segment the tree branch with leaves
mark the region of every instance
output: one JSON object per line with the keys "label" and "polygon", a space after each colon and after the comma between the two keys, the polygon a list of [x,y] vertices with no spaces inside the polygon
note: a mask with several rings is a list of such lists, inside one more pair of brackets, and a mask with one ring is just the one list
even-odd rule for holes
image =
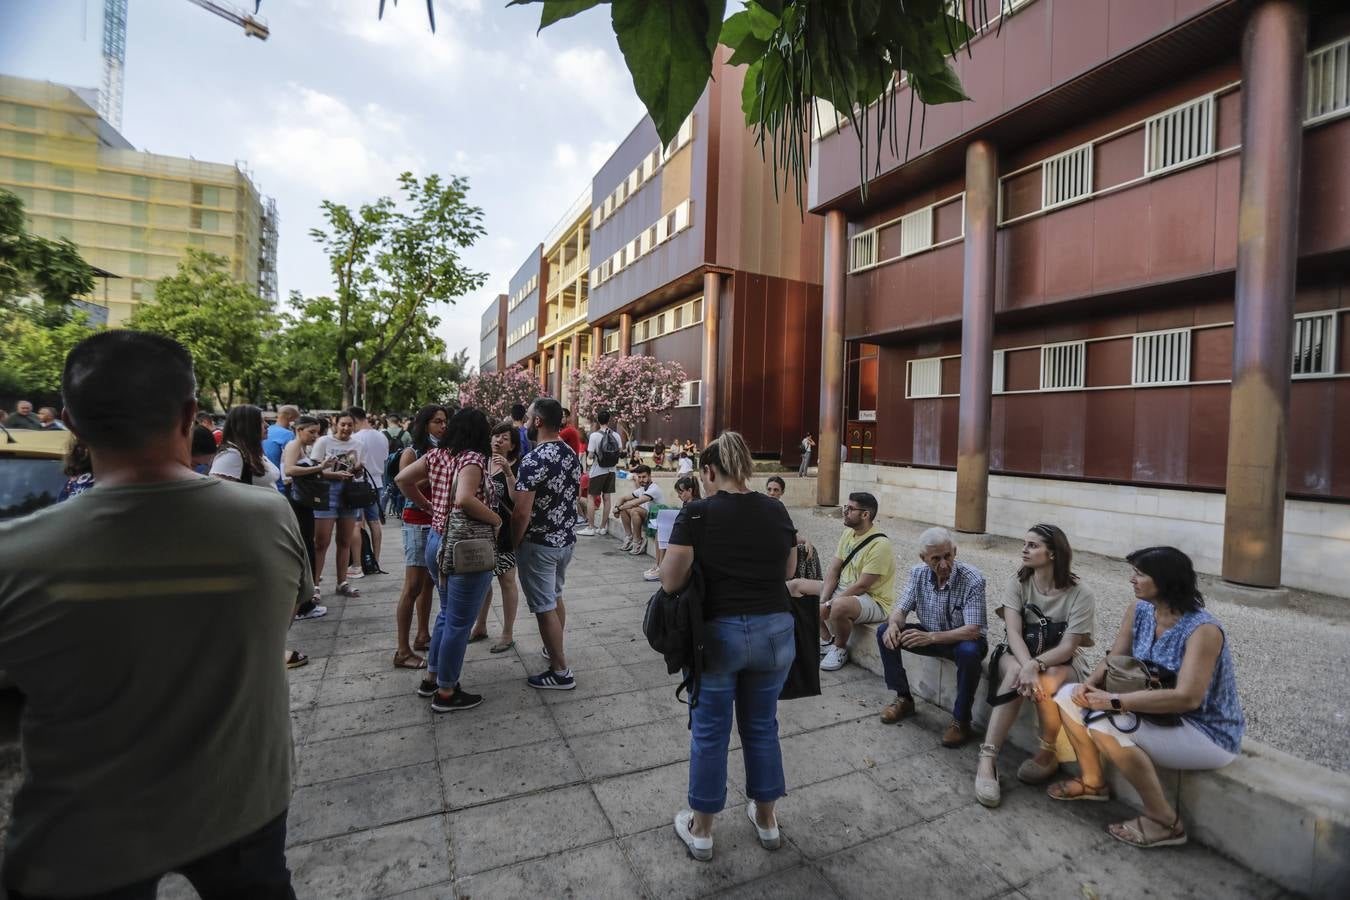
{"label": "tree branch with leaves", "polygon": [[488,274],[468,269],[460,255],[485,234],[482,209],[468,203],[468,179],[457,176],[443,177],[433,174],[421,179],[406,171],[399,176],[403,203],[384,197],[355,209],[327,200],[321,205],[326,225],[309,231],[329,258],[335,289],[332,299],[337,326],[333,363],[342,378],[342,405],[350,405],[354,392],[349,365],[354,358],[367,371],[381,366],[434,304],[452,302],[485,284]]}

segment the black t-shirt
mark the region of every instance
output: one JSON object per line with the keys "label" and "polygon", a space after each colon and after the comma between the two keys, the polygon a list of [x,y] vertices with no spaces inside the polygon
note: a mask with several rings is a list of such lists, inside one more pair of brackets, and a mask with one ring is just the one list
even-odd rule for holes
{"label": "black t-shirt", "polygon": [[[795,526],[781,501],[756,492],[737,494],[720,491],[711,497],[685,506],[675,522],[670,539],[672,545],[693,546],[696,560],[703,569],[707,594],[704,604],[704,617],[776,613],[788,610],[785,572],[788,552],[796,546]],[[697,541],[690,514],[702,513],[702,533]]]}

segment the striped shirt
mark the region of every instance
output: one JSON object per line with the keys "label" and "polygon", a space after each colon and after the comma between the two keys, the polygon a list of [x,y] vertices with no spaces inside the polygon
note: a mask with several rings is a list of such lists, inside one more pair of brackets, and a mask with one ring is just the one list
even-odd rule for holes
{"label": "striped shirt", "polygon": [[982,636],[987,631],[986,594],[986,583],[982,574],[974,567],[958,561],[944,586],[938,588],[935,575],[928,565],[921,563],[911,568],[907,583],[902,592],[898,608],[903,613],[916,611],[920,624],[930,632],[948,631],[968,625],[978,625]]}

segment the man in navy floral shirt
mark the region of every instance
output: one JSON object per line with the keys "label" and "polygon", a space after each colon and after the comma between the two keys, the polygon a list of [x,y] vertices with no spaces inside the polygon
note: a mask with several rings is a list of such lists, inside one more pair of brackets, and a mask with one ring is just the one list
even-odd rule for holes
{"label": "man in navy floral shirt", "polygon": [[558,437],[564,420],[562,405],[550,398],[539,398],[531,405],[525,416],[531,447],[520,463],[511,527],[520,583],[531,611],[536,616],[549,669],[528,679],[530,686],[540,689],[572,690],[576,681],[566,663],[564,648],[565,609],[562,600],[566,569],[571,559],[575,542],[573,528],[582,468],[577,454]]}

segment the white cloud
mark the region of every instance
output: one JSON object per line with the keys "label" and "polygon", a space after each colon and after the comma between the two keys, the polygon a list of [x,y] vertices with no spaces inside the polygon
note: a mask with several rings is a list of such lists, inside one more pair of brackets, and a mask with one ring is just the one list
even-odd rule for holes
{"label": "white cloud", "polygon": [[244,142],[251,163],[267,182],[299,183],[334,199],[371,196],[390,192],[394,188],[393,176],[404,170],[422,171],[426,168],[423,156],[411,145],[404,118],[372,102],[355,109],[339,98],[301,85],[289,84],[271,99],[265,120],[245,128]]}

